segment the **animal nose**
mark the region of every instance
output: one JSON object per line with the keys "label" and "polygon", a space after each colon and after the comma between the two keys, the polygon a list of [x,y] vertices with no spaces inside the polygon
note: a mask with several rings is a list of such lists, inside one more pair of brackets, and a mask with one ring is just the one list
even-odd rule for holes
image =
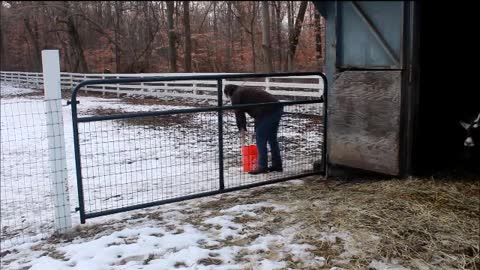
{"label": "animal nose", "polygon": [[470,137],[466,138],[466,139],[464,143],[464,146],[471,147],[475,146],[472,138]]}

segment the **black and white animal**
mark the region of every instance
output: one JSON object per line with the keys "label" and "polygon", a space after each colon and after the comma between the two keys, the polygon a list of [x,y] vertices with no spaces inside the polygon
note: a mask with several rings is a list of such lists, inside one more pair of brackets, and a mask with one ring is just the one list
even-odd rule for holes
{"label": "black and white animal", "polygon": [[464,128],[466,132],[466,136],[463,144],[464,144],[465,147],[472,147],[472,148],[476,146],[479,147],[480,145],[480,140],[479,136],[480,130],[480,113],[475,117],[477,118],[472,119],[468,122],[460,121],[460,125]]}
{"label": "black and white animal", "polygon": [[460,122],[460,124],[463,128],[464,133],[463,142],[461,154],[461,161],[464,167],[469,170],[480,173],[480,113],[473,115]]}

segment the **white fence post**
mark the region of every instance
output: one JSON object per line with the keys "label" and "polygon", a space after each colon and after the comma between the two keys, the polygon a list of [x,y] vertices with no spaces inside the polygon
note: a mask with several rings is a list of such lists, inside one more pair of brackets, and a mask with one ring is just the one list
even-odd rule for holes
{"label": "white fence post", "polygon": [[46,112],[47,133],[49,150],[50,178],[52,185],[52,191],[55,210],[55,231],[62,233],[66,232],[72,227],[70,211],[69,194],[67,177],[66,154],[65,148],[63,118],[62,111],[61,98],[60,69],[59,54],[58,50],[43,50],[42,55],[43,77],[44,81]]}
{"label": "white fence post", "polygon": [[[86,86],[82,89],[84,89],[86,95],[88,92],[88,90],[86,90],[90,87],[88,86]],[[87,75],[85,74],[83,74],[83,80],[87,80]]]}
{"label": "white fence post", "polygon": [[[146,92],[147,90],[146,91],[144,82],[141,82],[141,93],[142,91],[141,96],[140,98],[143,99],[145,98],[145,94],[142,92]],[[139,76],[142,78],[144,78],[144,75]]]}
{"label": "white fence post", "polygon": [[[120,96],[120,90],[118,82],[116,85],[117,85],[116,92],[117,90],[117,98],[121,97]],[[117,79],[121,78],[119,77],[121,76],[116,76]]]}
{"label": "white fence post", "polygon": [[36,75],[36,85],[37,89],[40,88],[41,84],[41,78],[42,80],[41,75],[42,74],[38,73]]}
{"label": "white fence post", "polygon": [[[105,84],[102,84],[102,97],[106,96],[105,95]],[[106,79],[106,78],[105,74],[102,74],[102,79]]]}
{"label": "white fence post", "polygon": [[65,86],[65,74],[60,73],[60,87],[63,91],[64,88],[68,88],[67,89],[69,88]]}

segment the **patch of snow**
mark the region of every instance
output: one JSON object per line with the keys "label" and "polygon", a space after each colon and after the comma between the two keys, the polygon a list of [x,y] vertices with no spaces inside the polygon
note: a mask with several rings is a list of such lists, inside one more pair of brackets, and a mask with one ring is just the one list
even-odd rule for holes
{"label": "patch of snow", "polygon": [[11,97],[26,94],[38,92],[40,91],[32,89],[29,88],[17,87],[11,84],[7,83],[1,82],[0,93],[0,97],[4,98],[5,97]]}
{"label": "patch of snow", "polygon": [[381,261],[375,260],[374,260],[368,265],[369,269],[384,270],[410,270],[400,265],[393,264],[389,264]]}

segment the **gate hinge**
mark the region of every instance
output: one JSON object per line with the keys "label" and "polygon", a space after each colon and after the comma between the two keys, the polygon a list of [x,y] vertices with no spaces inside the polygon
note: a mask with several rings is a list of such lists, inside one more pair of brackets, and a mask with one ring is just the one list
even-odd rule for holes
{"label": "gate hinge", "polygon": [[75,209],[75,213],[76,212],[80,211],[80,207],[76,207]]}
{"label": "gate hinge", "polygon": [[[67,102],[67,106],[72,104],[71,100],[68,100]],[[76,104],[80,104],[80,102],[78,101],[76,101]]]}

